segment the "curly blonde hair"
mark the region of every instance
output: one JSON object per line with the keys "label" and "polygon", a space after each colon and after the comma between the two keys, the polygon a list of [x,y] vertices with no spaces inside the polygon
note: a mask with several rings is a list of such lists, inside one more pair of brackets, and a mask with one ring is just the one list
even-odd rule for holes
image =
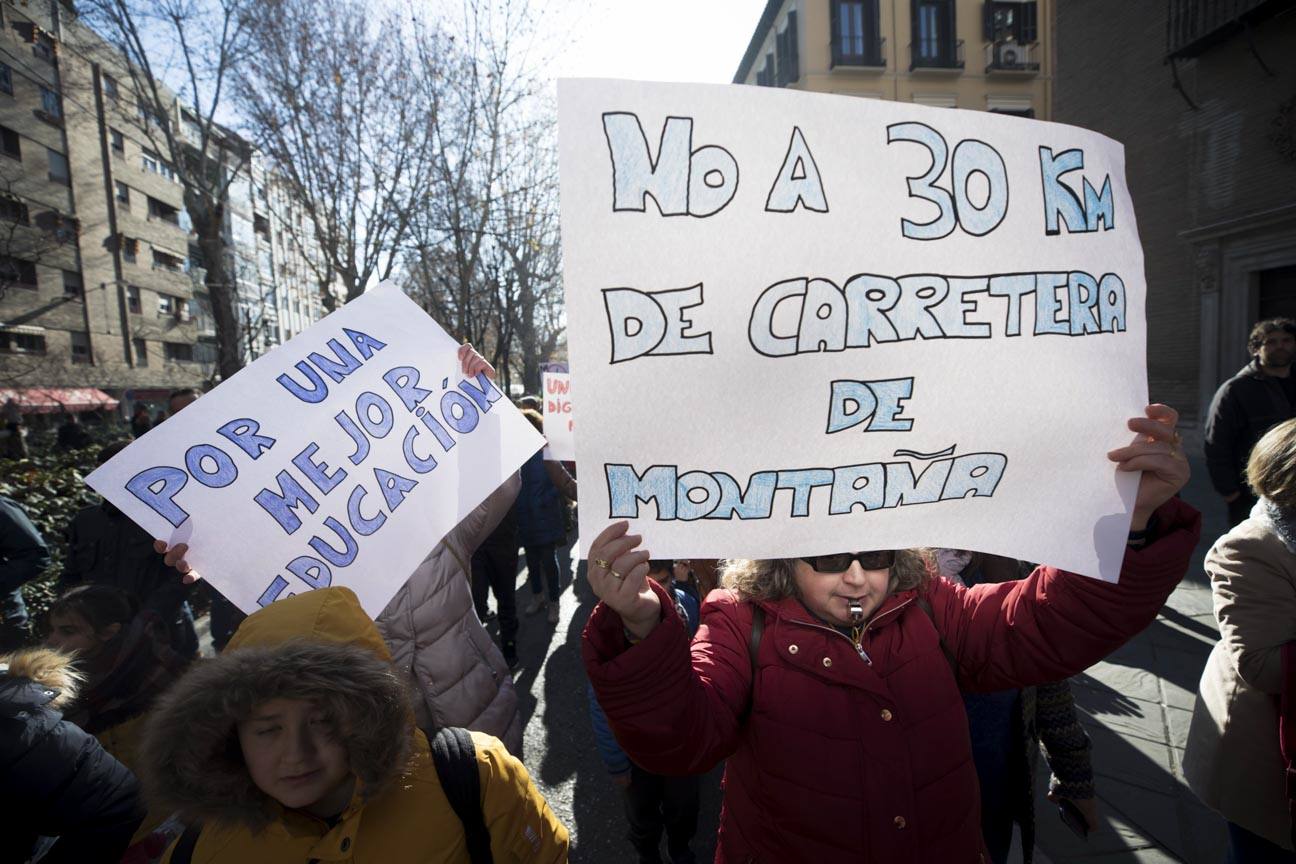
{"label": "curly blonde hair", "polygon": [[[742,599],[778,600],[797,595],[795,569],[798,558],[784,559],[728,559],[722,563],[721,583],[723,587],[736,591]],[[933,564],[931,551],[925,548],[897,550],[895,562],[891,569],[891,577],[888,593],[924,588],[931,576]]]}

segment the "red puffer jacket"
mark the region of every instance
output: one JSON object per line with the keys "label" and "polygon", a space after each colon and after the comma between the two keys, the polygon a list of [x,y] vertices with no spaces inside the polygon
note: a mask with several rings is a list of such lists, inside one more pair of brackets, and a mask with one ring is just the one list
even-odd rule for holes
{"label": "red puffer jacket", "polygon": [[[584,631],[583,656],[591,682],[621,746],[646,770],[667,774],[701,773],[728,757],[716,862],[853,862],[982,862],[978,785],[961,691],[992,691],[1057,680],[1077,673],[1105,656],[1149,624],[1186,570],[1200,531],[1200,515],[1176,499],[1157,512],[1157,538],[1143,550],[1127,551],[1119,585],[1042,567],[1023,581],[963,587],[935,578],[925,590],[930,616],[913,590],[890,596],[869,621],[864,639],[865,660],[843,634],[816,621],[795,598],[767,603],[754,688],[748,648],[754,607],[726,590],[711,593],[702,611],[702,623],[690,649],[683,626],[671,610],[646,640],[628,647],[620,617],[600,603]],[[957,682],[941,646],[942,641],[958,665]],[[658,588],[665,611],[674,608]]]}

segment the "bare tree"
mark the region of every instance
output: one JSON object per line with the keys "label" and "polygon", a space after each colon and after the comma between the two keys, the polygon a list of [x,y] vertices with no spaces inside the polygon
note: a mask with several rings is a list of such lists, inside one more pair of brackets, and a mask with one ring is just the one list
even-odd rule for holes
{"label": "bare tree", "polygon": [[[419,25],[417,31],[427,42],[427,57],[415,57],[408,30],[395,12],[378,12],[363,0],[269,0],[258,5],[254,35],[257,62],[246,67],[240,79],[240,105],[306,217],[306,226],[321,254],[311,263],[322,289],[339,278],[348,301],[361,294],[373,279],[387,279],[396,263],[395,250],[405,242],[416,207],[428,184],[430,143],[428,131],[436,111],[435,91],[416,80],[418,74],[437,74],[438,34]],[[330,291],[322,290],[322,300],[330,310],[336,303]]]}
{"label": "bare tree", "polygon": [[[130,81],[129,99],[139,108],[134,122],[156,153],[168,162],[180,183],[206,271],[205,286],[210,298],[217,339],[217,367],[222,378],[229,378],[244,365],[237,305],[237,288],[228,264],[225,235],[226,205],[229,185],[250,160],[252,146],[216,121],[226,107],[232,75],[247,53],[254,0],[84,0],[78,5],[83,19],[113,45],[125,59]],[[165,82],[169,75],[181,83],[179,99]]]}

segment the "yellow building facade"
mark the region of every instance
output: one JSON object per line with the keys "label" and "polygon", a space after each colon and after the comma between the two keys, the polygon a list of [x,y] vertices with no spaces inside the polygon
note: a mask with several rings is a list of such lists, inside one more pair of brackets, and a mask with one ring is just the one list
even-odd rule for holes
{"label": "yellow building facade", "polygon": [[908,102],[932,106],[992,111],[1045,119],[1052,118],[1052,71],[1054,67],[1051,0],[769,0],[733,79],[735,83],[774,86]]}

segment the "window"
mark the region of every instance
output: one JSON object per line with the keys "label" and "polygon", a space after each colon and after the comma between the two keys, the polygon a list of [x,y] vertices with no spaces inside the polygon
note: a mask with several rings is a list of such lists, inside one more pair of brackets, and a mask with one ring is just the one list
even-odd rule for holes
{"label": "window", "polygon": [[142,312],[140,293],[140,289],[132,285],[127,285],[127,299],[128,311],[133,314],[141,314]]}
{"label": "window", "polygon": [[161,175],[173,181],[177,180],[174,168],[168,163],[163,160],[156,154],[149,151],[144,151],[142,155],[142,166],[145,171]]}
{"label": "window", "polygon": [[61,104],[57,93],[43,86],[40,87],[42,103],[42,109],[48,117],[57,118],[62,118]]}
{"label": "window", "polygon": [[116,201],[123,207],[129,209],[130,203],[130,190],[127,184],[120,181],[115,181],[115,193]]}
{"label": "window", "polygon": [[0,256],[0,282],[35,289],[37,285],[37,277],[34,263],[9,256]]}
{"label": "window", "polygon": [[882,42],[879,37],[880,30],[878,0],[836,0],[832,13],[832,41],[833,65],[885,66],[882,56]]}
{"label": "window", "polygon": [[122,256],[124,261],[133,264],[137,262],[137,258],[139,242],[137,238],[128,238],[122,237]]}
{"label": "window", "polygon": [[777,67],[777,86],[784,86],[799,78],[799,68],[797,22],[797,15],[795,11],[790,11],[787,15],[786,25],[782,33],[776,33]]}
{"label": "window", "polygon": [[174,225],[179,225],[179,212],[177,208],[150,196],[148,199],[148,218],[151,220],[158,220],[167,222]]}
{"label": "window", "polygon": [[62,270],[63,278],[64,295],[71,298],[81,298],[83,291],[83,280],[79,271]]}
{"label": "window", "polygon": [[33,41],[33,51],[34,55],[40,58],[51,61],[54,59],[54,43],[53,38],[43,31],[36,31]]}
{"label": "window", "polygon": [[15,354],[44,354],[47,349],[44,334],[7,331],[0,331],[0,352]]}
{"label": "window", "polygon": [[264,216],[259,214],[254,214],[254,231],[260,234],[267,239],[269,239],[270,231],[268,219]]}
{"label": "window", "polygon": [[132,344],[134,356],[134,362],[137,367],[148,367],[148,354],[146,341],[142,339],[137,338],[132,340]]}
{"label": "window", "polygon": [[20,137],[17,132],[4,126],[0,126],[0,149],[6,155],[10,157],[21,161],[21,152]]}
{"label": "window", "polygon": [[10,95],[13,95],[12,73],[11,67],[4,63],[0,63],[0,90]]}
{"label": "window", "polygon": [[124,154],[124,135],[118,130],[110,128],[110,141],[112,150],[120,154]]}
{"label": "window", "polygon": [[102,78],[102,85],[104,94],[108,99],[116,101],[119,97],[119,88],[116,80],[112,75],[104,74]]}
{"label": "window", "polygon": [[956,68],[962,65],[957,58],[957,45],[955,37],[955,6],[953,0],[911,0],[913,42],[911,65],[921,67]]}
{"label": "window", "polygon": [[1009,41],[1021,44],[1031,44],[1038,40],[1037,2],[1004,2],[1000,1],[984,3],[983,35],[986,42],[997,43]]}
{"label": "window", "polygon": [[167,362],[192,362],[193,358],[193,344],[164,342],[164,355]]}
{"label": "window", "polygon": [[170,316],[174,315],[178,307],[179,299],[170,295],[160,293],[158,296],[159,300],[158,313],[160,317]]}
{"label": "window", "polygon": [[27,205],[17,198],[5,195],[0,195],[0,219],[21,224],[30,224],[29,213]]}
{"label": "window", "polygon": [[171,272],[179,273],[184,271],[184,259],[174,255],[154,249],[152,254],[153,258],[152,268],[156,270],[165,270]]}
{"label": "window", "polygon": [[57,151],[47,148],[47,155],[49,163],[49,181],[70,186],[70,174],[68,162],[65,155]]}
{"label": "window", "polygon": [[88,333],[79,331],[70,331],[71,352],[71,356],[73,364],[88,364],[90,361],[90,343]]}

